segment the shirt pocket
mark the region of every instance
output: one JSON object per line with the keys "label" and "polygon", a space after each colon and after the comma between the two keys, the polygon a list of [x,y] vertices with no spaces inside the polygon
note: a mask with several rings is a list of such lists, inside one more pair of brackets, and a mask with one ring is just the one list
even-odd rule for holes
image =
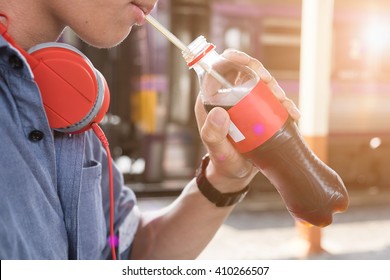
{"label": "shirt pocket", "polygon": [[102,252],[106,244],[106,240],[107,234],[102,201],[101,178],[102,167],[100,163],[95,161],[90,161],[90,165],[83,167],[79,204],[79,247],[79,259],[100,259],[102,256]]}

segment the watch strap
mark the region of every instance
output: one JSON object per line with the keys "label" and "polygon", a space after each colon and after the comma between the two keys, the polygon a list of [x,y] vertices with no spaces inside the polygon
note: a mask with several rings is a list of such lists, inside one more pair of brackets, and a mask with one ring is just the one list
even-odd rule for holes
{"label": "watch strap", "polygon": [[211,184],[208,180],[205,174],[205,171],[210,161],[209,155],[207,153],[202,159],[201,166],[197,169],[196,176],[196,182],[199,190],[207,199],[218,207],[224,207],[233,205],[239,203],[245,197],[249,190],[249,184],[243,189],[239,191],[235,192],[222,193]]}

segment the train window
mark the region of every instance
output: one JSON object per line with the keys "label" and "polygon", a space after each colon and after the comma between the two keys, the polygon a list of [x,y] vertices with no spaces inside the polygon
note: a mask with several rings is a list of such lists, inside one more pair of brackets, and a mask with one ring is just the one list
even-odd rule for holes
{"label": "train window", "polygon": [[341,80],[354,80],[358,79],[363,80],[390,80],[390,57],[389,53],[390,45],[389,36],[390,32],[389,21],[380,21],[380,18],[374,20],[361,16],[359,20],[355,19],[348,21],[337,20],[334,24],[334,78]]}
{"label": "train window", "polygon": [[225,46],[228,48],[232,48],[245,51],[245,50],[249,50],[250,48],[251,41],[250,34],[246,29],[235,27],[231,27],[233,28],[228,28],[225,32]]}
{"label": "train window", "polygon": [[262,32],[258,34],[258,44],[262,47],[261,58],[263,64],[279,78],[297,78],[299,74],[300,54],[300,20],[296,18],[290,18],[268,17],[263,20],[263,25]]}

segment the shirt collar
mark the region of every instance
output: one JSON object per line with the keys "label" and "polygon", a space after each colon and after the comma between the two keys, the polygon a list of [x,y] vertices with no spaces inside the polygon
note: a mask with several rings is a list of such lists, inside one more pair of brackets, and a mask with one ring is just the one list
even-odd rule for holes
{"label": "shirt collar", "polygon": [[27,66],[26,69],[28,69],[28,73],[33,79],[34,77],[34,75],[29,64],[28,63],[26,59],[17,49],[10,45],[10,44],[4,37],[0,35],[0,48],[8,48],[15,52],[23,61],[26,66]]}
{"label": "shirt collar", "polygon": [[4,38],[2,38],[4,37],[0,35],[0,48],[4,47],[9,46],[8,40],[7,42]]}

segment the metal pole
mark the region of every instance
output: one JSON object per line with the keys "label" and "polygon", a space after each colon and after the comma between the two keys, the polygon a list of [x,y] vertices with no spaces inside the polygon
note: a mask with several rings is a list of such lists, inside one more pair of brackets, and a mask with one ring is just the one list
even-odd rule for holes
{"label": "metal pole", "polygon": [[[190,170],[194,170],[198,166],[201,155],[204,153],[202,144],[200,140],[193,110],[196,98],[199,92],[198,80],[194,72],[189,70],[184,62],[180,52],[177,48],[171,45],[170,66],[170,91],[169,114],[170,120],[179,130],[188,135],[187,139],[192,139],[192,143],[183,145],[186,164]],[[210,33],[211,0],[171,0],[171,31],[183,42],[187,45],[201,34],[208,38]]]}
{"label": "metal pole", "polygon": [[[326,163],[328,159],[329,103],[330,105],[331,83],[332,39],[332,31],[334,0],[302,0],[302,21],[301,44],[300,77],[300,82],[299,105],[302,116],[299,122],[300,129],[307,142],[314,152]],[[309,228],[298,223],[296,224],[300,235],[308,244],[306,255],[322,252],[321,241],[321,229],[314,227]]]}

